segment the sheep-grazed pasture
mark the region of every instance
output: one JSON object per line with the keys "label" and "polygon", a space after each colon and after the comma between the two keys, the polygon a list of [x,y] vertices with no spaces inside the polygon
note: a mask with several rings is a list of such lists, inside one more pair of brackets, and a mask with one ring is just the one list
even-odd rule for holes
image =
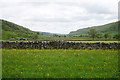
{"label": "sheep-grazed pasture", "polygon": [[46,49],[42,50],[36,49],[2,49],[2,72],[3,78],[118,78],[118,50],[112,50],[114,49],[108,50],[100,50],[102,49],[96,50],[87,50],[89,49],[81,50],[75,50],[57,49],[48,50]]}

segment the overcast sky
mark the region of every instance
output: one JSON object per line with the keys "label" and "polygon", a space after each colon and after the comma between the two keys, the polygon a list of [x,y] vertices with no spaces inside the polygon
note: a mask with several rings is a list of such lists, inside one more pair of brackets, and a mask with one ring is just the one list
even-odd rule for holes
{"label": "overcast sky", "polygon": [[101,25],[117,21],[118,17],[118,1],[120,0],[0,0],[0,18],[3,19],[13,22],[17,24],[28,28],[34,31],[50,32],[54,33],[58,33],[67,34],[71,31],[74,31],[78,29],[94,26]]}

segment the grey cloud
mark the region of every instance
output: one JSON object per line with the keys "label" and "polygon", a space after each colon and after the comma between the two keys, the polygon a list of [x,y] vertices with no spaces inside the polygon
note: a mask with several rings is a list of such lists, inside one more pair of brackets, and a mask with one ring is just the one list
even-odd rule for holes
{"label": "grey cloud", "polygon": [[[56,2],[56,4],[61,5],[63,5],[71,7],[72,6],[81,7],[87,10],[89,14],[90,13],[103,14],[112,14],[113,12],[109,10],[110,9],[105,6],[99,3],[94,4],[92,3],[84,3],[70,2]],[[111,5],[111,4],[110,3],[110,5]]]}
{"label": "grey cloud", "polygon": [[112,12],[106,7],[102,5],[98,4],[94,5],[90,5],[86,6],[85,7],[89,14],[90,13],[103,14],[113,14],[113,12]]}
{"label": "grey cloud", "polygon": [[[113,5],[111,4],[104,4],[104,5],[100,3],[90,3],[86,1],[82,2],[83,0],[78,2],[72,1],[73,2],[69,2],[69,0],[65,2],[50,2],[45,1],[41,2],[37,2],[31,1],[33,2],[25,1],[24,0],[20,2],[13,2],[15,3],[9,2],[2,2],[0,5],[0,14],[2,17],[0,16],[0,18],[5,19],[9,21],[11,21],[15,23],[31,29],[32,30],[39,31],[43,31],[59,33],[68,33],[71,31],[76,30],[82,28],[98,25],[110,22],[117,20],[117,14],[114,9],[112,12],[109,7],[105,5]],[[81,12],[80,13],[79,9],[83,9],[86,11]],[[74,10],[75,9],[77,10]]]}
{"label": "grey cloud", "polygon": [[69,21],[62,18],[54,18],[50,19],[46,18],[30,18],[28,19],[24,19],[27,21],[40,22],[67,22]]}
{"label": "grey cloud", "polygon": [[[88,21],[92,19],[99,20],[101,20],[105,19],[104,16],[102,16],[98,14],[89,14],[85,16],[83,14],[82,16],[78,15],[74,17],[72,17],[68,19],[63,17],[61,18],[47,18],[41,17],[31,18],[25,19],[28,21],[41,22],[59,22],[63,23],[70,22],[75,22],[84,21]],[[106,19],[116,19],[116,16],[111,16]]]}

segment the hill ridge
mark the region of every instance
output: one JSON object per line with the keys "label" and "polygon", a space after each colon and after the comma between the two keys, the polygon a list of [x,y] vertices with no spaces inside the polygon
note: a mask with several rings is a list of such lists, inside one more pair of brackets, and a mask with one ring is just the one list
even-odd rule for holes
{"label": "hill ridge", "polygon": [[118,21],[110,23],[109,23],[102,25],[98,26],[94,26],[85,28],[79,29],[75,31],[72,31],[68,34],[71,35],[85,35],[83,36],[88,35],[87,32],[88,32],[90,28],[95,28],[98,32],[102,34],[107,34],[105,33],[109,34],[114,35],[118,33]]}

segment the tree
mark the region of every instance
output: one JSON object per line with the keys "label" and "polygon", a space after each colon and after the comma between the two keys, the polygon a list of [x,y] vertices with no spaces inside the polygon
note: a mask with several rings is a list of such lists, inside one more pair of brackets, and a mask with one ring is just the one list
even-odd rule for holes
{"label": "tree", "polygon": [[106,38],[106,40],[109,36],[109,34],[104,34],[104,38]]}
{"label": "tree", "polygon": [[88,33],[90,38],[93,38],[91,39],[95,40],[93,39],[97,37],[97,31],[93,28],[91,28]]}
{"label": "tree", "polygon": [[120,35],[116,34],[116,36],[115,34],[113,38],[119,40],[120,40]]}
{"label": "tree", "polygon": [[102,38],[102,34],[97,34],[97,38],[99,39]]}
{"label": "tree", "polygon": [[66,37],[66,35],[63,36]]}
{"label": "tree", "polygon": [[41,33],[37,32],[35,32],[39,35]]}
{"label": "tree", "polygon": [[81,34],[79,37],[83,37]]}
{"label": "tree", "polygon": [[60,38],[62,36],[57,36]]}

